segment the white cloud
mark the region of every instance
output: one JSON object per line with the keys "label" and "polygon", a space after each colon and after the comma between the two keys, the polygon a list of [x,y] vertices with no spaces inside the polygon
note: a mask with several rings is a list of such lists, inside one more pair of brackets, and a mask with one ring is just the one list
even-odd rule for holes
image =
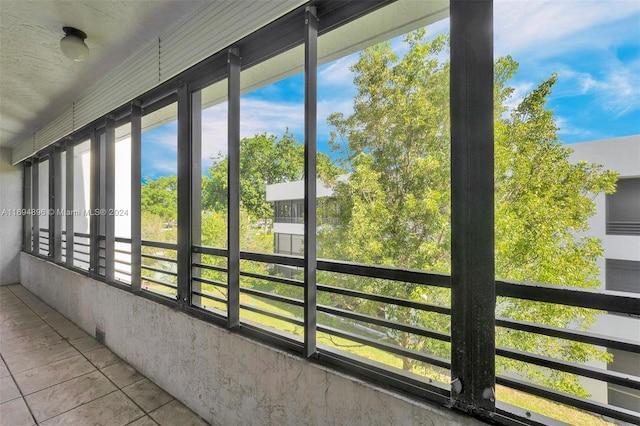
{"label": "white cloud", "polygon": [[636,61],[635,63],[625,64],[613,61],[603,76],[597,76],[589,72],[577,71],[566,65],[560,68],[558,72],[559,78],[559,90],[554,94],[555,98],[585,95],[595,96],[595,102],[600,105],[603,110],[611,114],[616,118],[629,112],[640,109],[640,62]]}
{"label": "white cloud", "polygon": [[575,139],[584,140],[590,140],[599,138],[592,129],[587,129],[575,126],[572,125],[573,120],[565,117],[559,116],[555,117],[556,124],[559,129],[558,134],[561,138],[564,136],[570,136]]}
{"label": "white cloud", "polygon": [[507,115],[520,104],[525,95],[529,93],[533,88],[534,84],[530,82],[518,82],[520,83],[510,84],[510,85],[514,90],[510,97],[505,100],[504,104],[507,108]]}
{"label": "white cloud", "polygon": [[280,135],[284,133],[287,129],[297,137],[301,139],[304,126],[304,105],[300,103],[273,102],[266,100],[249,99],[241,101],[241,123],[240,134],[241,138],[250,137],[258,133],[264,133]]}
{"label": "white cloud", "polygon": [[228,118],[227,113],[227,104],[225,103],[216,105],[203,111],[202,118],[202,137],[201,156],[205,166],[209,166],[211,162],[210,158],[216,156],[220,152],[226,154],[227,150],[227,140],[228,136],[227,125]]}
{"label": "white cloud", "polygon": [[356,53],[351,55],[343,57],[335,61],[318,73],[318,83],[322,86],[329,85],[333,86],[338,85],[351,85],[353,81],[353,73],[349,68],[358,61],[358,54]]}
{"label": "white cloud", "polygon": [[[539,1],[496,0],[494,4],[495,55],[513,54],[527,50],[541,56],[551,56],[578,46],[607,46],[612,31],[585,31],[606,23],[629,17],[640,12],[640,2],[628,0],[568,1],[549,0]],[[580,32],[581,37],[573,38],[568,36]],[[626,37],[637,37],[637,34],[626,34]]]}
{"label": "white cloud", "polygon": [[[241,104],[241,123],[240,138],[250,137],[259,133],[281,135],[288,129],[297,139],[302,140],[304,125],[304,104],[297,104],[255,99],[242,99]],[[210,158],[221,153],[226,156],[228,135],[227,126],[227,108],[225,103],[204,110],[202,120],[202,157],[205,167],[210,164]]]}

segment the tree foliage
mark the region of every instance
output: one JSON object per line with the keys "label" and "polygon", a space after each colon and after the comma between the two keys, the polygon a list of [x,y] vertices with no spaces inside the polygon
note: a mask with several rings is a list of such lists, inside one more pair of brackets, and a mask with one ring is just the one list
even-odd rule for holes
{"label": "tree foliage", "polygon": [[177,220],[177,176],[173,174],[168,176],[161,176],[156,179],[145,179],[142,185],[141,192],[141,212],[148,213],[159,217],[166,222],[167,221]]}
{"label": "tree foliage", "polygon": [[[365,49],[352,69],[357,90],[352,115],[332,114],[328,121],[335,129],[332,139],[334,149],[344,152],[346,165],[352,172],[347,181],[336,184],[334,193],[339,205],[333,227],[324,229],[319,236],[319,256],[365,263],[444,272],[450,272],[450,205],[449,62],[438,59],[448,50],[448,39],[444,34],[426,42],[424,29],[406,36],[407,52],[400,58],[387,42]],[[599,240],[578,236],[578,232],[587,229],[587,218],[594,213],[593,193],[614,191],[615,174],[590,164],[569,162],[570,149],[560,143],[553,114],[545,105],[557,77],[553,75],[527,94],[511,112],[506,105],[514,91],[507,85],[519,66],[511,57],[497,59],[495,66],[495,168],[496,277],[501,278],[593,288],[599,285],[595,260],[602,252]],[[511,299],[498,300],[496,316],[564,327],[571,325],[586,328],[593,322],[595,312],[585,309]],[[592,359],[608,360],[608,355],[589,345],[521,332],[497,329],[497,344],[561,359],[582,362]],[[449,292],[439,288],[378,280],[323,275],[321,279],[334,285],[356,288],[362,291],[449,306]],[[368,301],[325,296],[323,301],[371,315],[383,316],[394,321],[444,332],[451,332],[447,316]],[[528,364],[498,358],[499,370],[517,370],[531,379],[579,395],[586,395],[575,376],[555,371],[543,371]],[[387,339],[401,346],[449,357],[449,344],[398,331],[387,331]],[[415,364],[408,358],[404,368],[411,370]]]}
{"label": "tree foliage", "polygon": [[[266,185],[301,180],[304,176],[304,146],[286,131],[283,136],[279,138],[275,135],[263,133],[249,138],[243,138],[240,142],[240,181],[241,203],[251,217],[255,220],[273,217],[273,208],[266,200]],[[227,182],[228,160],[227,156],[220,153],[212,159],[213,163],[203,181],[203,197],[202,202],[204,210],[225,210],[227,205]],[[318,153],[317,158],[318,177],[326,182],[331,182],[339,172],[326,154]]]}

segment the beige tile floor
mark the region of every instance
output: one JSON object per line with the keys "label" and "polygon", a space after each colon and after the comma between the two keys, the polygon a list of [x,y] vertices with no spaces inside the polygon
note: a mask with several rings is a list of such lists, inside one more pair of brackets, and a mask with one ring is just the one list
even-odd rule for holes
{"label": "beige tile floor", "polygon": [[19,285],[0,287],[0,426],[61,425],[81,426],[86,425],[133,425],[138,426],[155,425],[180,426],[208,424],[175,399],[118,357],[106,347]]}

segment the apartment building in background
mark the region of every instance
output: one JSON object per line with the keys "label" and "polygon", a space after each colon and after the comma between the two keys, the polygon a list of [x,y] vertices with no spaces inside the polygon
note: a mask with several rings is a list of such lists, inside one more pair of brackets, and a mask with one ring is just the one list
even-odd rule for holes
{"label": "apartment building in background", "polygon": [[[570,145],[573,150],[571,162],[585,161],[602,165],[604,169],[614,170],[619,173],[616,192],[612,194],[599,194],[595,196],[596,212],[589,220],[589,230],[586,234],[601,239],[605,254],[596,261],[600,271],[601,290],[640,293],[640,135],[584,142]],[[636,341],[640,338],[640,324],[637,318],[611,314],[601,314],[590,330],[596,333]],[[638,410],[640,406],[640,391],[600,382],[591,381],[599,385],[586,385],[596,398],[603,402],[629,409]],[[607,365],[607,369],[640,377],[640,354],[613,349],[607,349],[613,356],[613,361]]]}

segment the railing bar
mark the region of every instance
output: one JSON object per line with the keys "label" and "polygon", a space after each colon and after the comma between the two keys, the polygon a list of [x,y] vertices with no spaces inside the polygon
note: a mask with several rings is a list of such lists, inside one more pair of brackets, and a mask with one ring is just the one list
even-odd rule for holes
{"label": "railing bar", "polygon": [[151,278],[146,276],[142,276],[142,281],[148,281],[150,282],[177,290],[177,285],[176,285],[159,280]]}
{"label": "railing bar", "polygon": [[255,278],[263,280],[285,284],[298,287],[303,287],[304,283],[301,281],[280,277],[269,275],[244,271],[240,270],[240,275],[243,276]]}
{"label": "railing bar", "polygon": [[287,297],[269,293],[264,292],[257,290],[241,287],[240,288],[240,293],[250,294],[259,297],[281,302],[300,307],[304,307],[303,301]]}
{"label": "railing bar", "polygon": [[638,420],[638,413],[633,411],[598,402],[574,396],[568,394],[527,383],[511,378],[507,378],[503,376],[496,376],[496,384],[498,384],[533,395],[580,409],[624,421],[637,424]]}
{"label": "railing bar", "polygon": [[227,300],[207,293],[196,291],[192,291],[192,294],[195,295],[224,304],[226,304]]}
{"label": "railing bar", "polygon": [[192,280],[206,284],[214,285],[219,287],[228,288],[228,287],[227,283],[224,283],[217,281],[195,276],[191,278],[193,279]]}
{"label": "railing bar", "polygon": [[377,265],[360,264],[351,262],[347,262],[332,260],[318,259],[318,270],[375,278],[420,284],[448,288],[450,288],[450,275],[417,270],[389,267]]}
{"label": "railing bar", "polygon": [[341,309],[329,307],[324,305],[317,305],[317,311],[341,317],[377,325],[427,337],[442,341],[448,342],[452,341],[450,335],[443,333],[419,327],[416,327],[381,319],[366,315],[359,314]]}
{"label": "railing bar", "polygon": [[[248,305],[240,303],[240,308],[254,312],[290,323],[304,328],[304,321],[296,319],[297,318],[289,317],[273,312]],[[253,321],[254,325],[257,322]]]}
{"label": "railing bar", "polygon": [[352,333],[318,324],[317,329],[320,332],[324,332],[339,337],[354,341],[398,355],[407,357],[436,366],[447,369],[451,368],[450,362],[442,358],[428,355],[423,352],[416,351],[377,341]]}
{"label": "railing bar", "polygon": [[203,246],[196,245],[192,246],[192,252],[197,253],[222,257],[226,258],[228,256],[228,252],[227,249],[218,248]]}
{"label": "railing bar", "polygon": [[173,276],[177,276],[177,272],[170,271],[166,271],[159,268],[150,267],[143,264],[142,266],[141,264],[141,269],[147,270],[163,274],[165,274]]}
{"label": "railing bar", "polygon": [[450,308],[402,299],[374,294],[367,293],[355,290],[335,287],[324,285],[318,285],[318,290],[327,292],[355,297],[380,302],[393,304],[399,306],[408,307],[442,314],[446,315],[450,315]]}
{"label": "railing bar", "polygon": [[160,256],[146,254],[142,253],[140,257],[145,258],[159,261],[173,263],[177,263],[177,260],[172,258],[168,258]]}
{"label": "railing bar", "polygon": [[304,259],[299,256],[291,256],[279,254],[271,254],[252,252],[244,251],[240,251],[240,259],[243,260],[255,261],[263,263],[276,264],[289,266],[304,267]]}
{"label": "railing bar", "polygon": [[206,264],[197,262],[192,262],[192,267],[194,267],[206,269],[223,273],[227,273],[228,272],[226,267],[211,265]]}
{"label": "railing bar", "polygon": [[501,296],[550,303],[616,312],[635,315],[640,315],[640,295],[636,295],[612,291],[565,287],[535,283],[519,282],[496,281],[496,295]]}
{"label": "railing bar", "polygon": [[529,353],[509,348],[496,347],[496,356],[501,356],[507,358],[545,367],[594,379],[634,389],[640,389],[640,378],[610,370],[604,370],[584,365],[579,365],[561,360],[554,359],[544,356]]}
{"label": "railing bar", "polygon": [[173,300],[175,303],[175,295],[169,294],[156,289],[151,288],[141,287],[141,290],[148,293],[164,298],[166,300]]}
{"label": "railing bar", "polygon": [[574,330],[570,330],[544,325],[540,325],[504,318],[496,318],[496,326],[516,330],[535,333],[574,341],[603,346],[609,348],[618,349],[635,353],[640,353],[640,344],[631,340],[618,338],[614,339],[608,336]]}
{"label": "railing bar", "polygon": [[159,248],[174,250],[177,250],[177,244],[175,243],[162,242],[149,240],[142,240],[141,245],[143,246]]}

